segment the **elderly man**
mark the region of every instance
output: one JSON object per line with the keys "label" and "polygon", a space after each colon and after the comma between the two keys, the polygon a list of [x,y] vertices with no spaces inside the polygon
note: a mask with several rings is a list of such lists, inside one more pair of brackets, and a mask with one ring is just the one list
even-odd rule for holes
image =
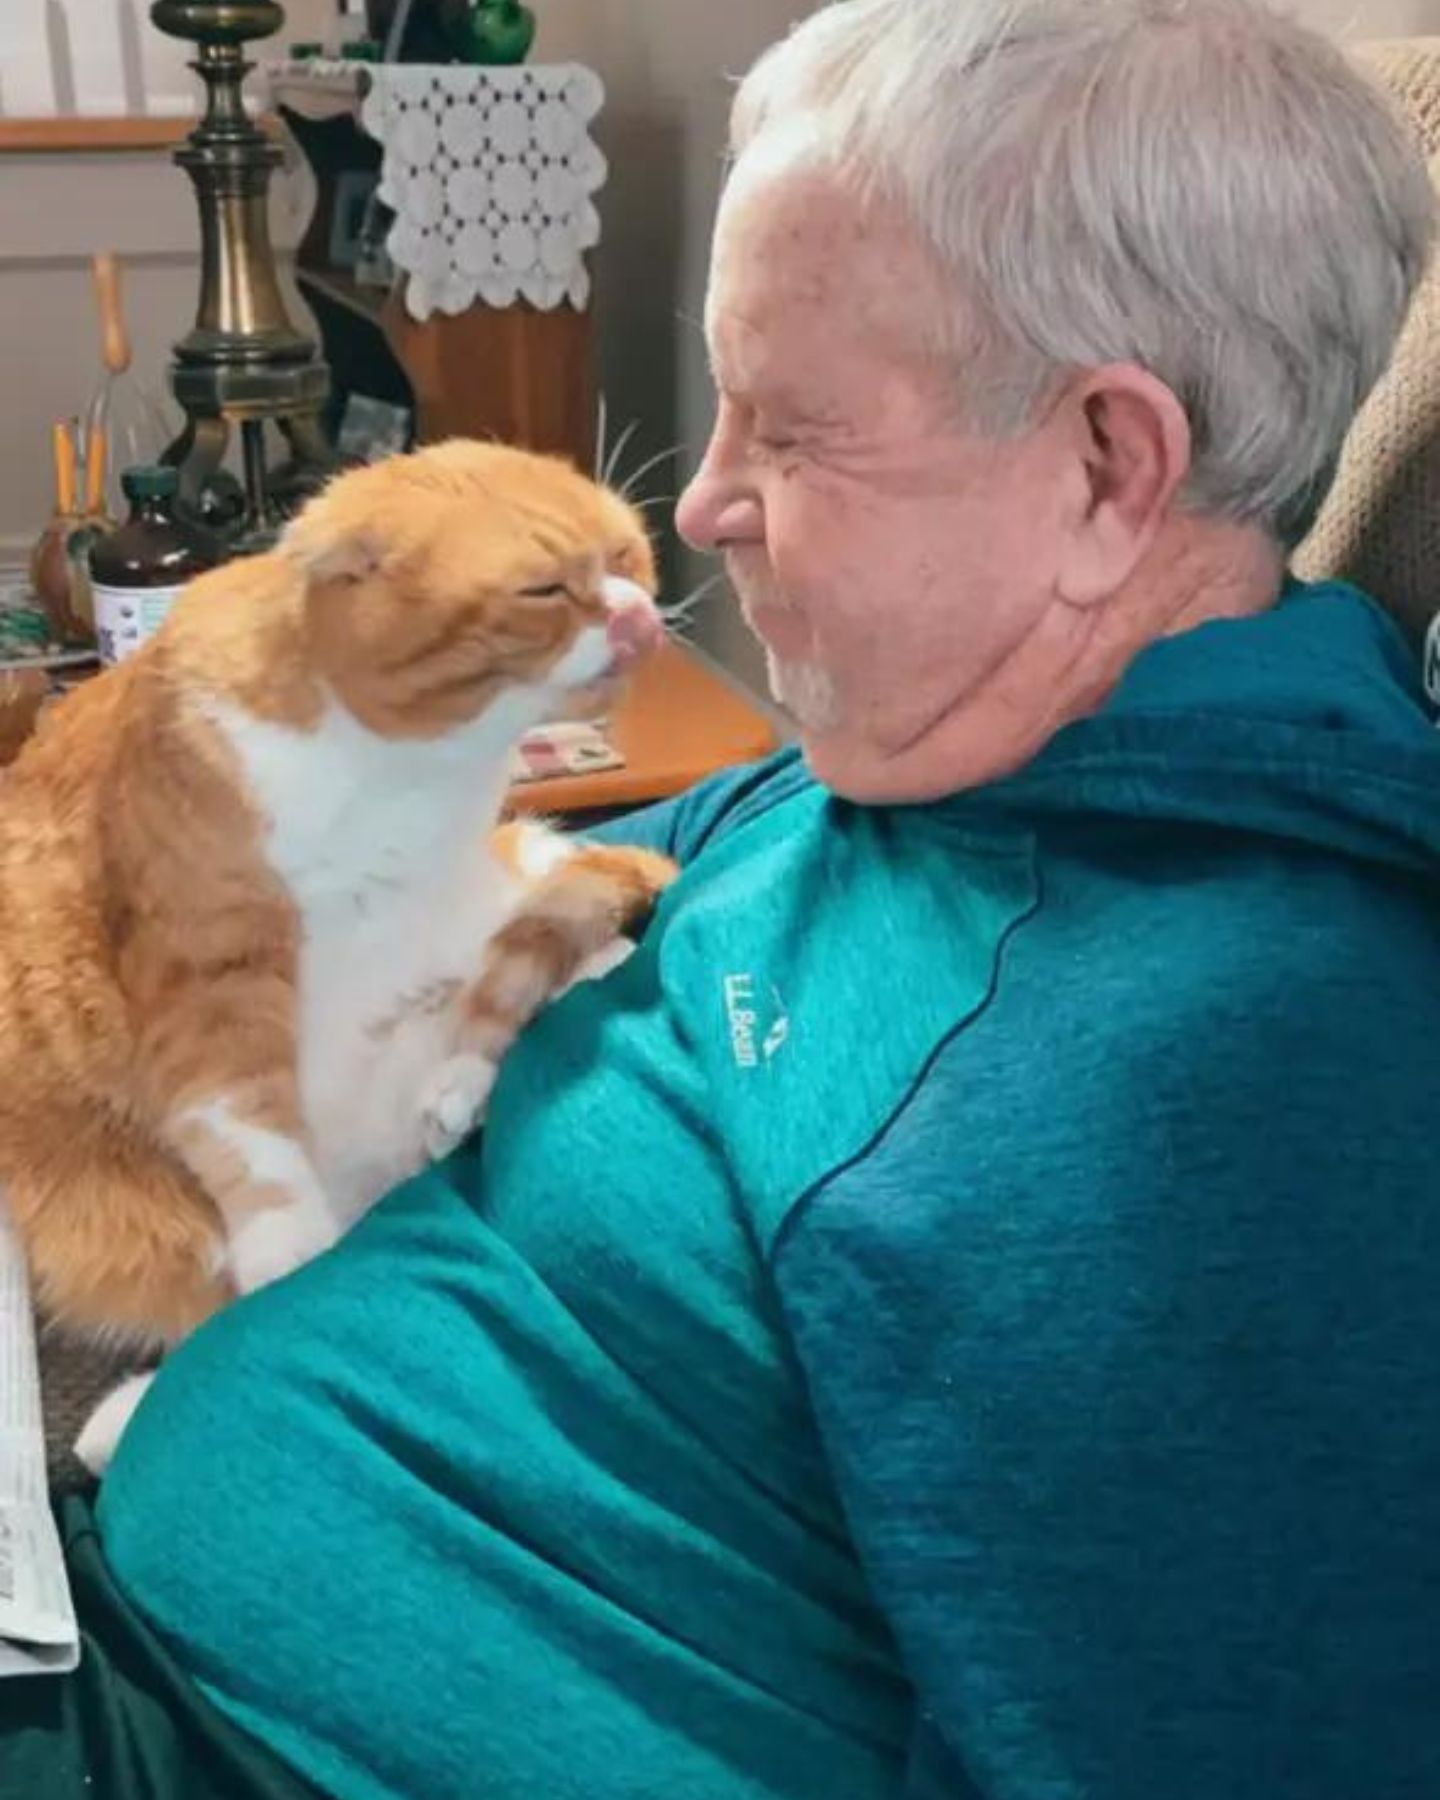
{"label": "elderly man", "polygon": [[342,1800],[955,1796],[955,1800],[1396,1800],[1440,1794],[1440,1350],[1434,1047],[1440,1008],[1440,750],[1399,635],[1366,598],[1285,578],[1357,406],[1385,364],[1431,240],[1430,188],[1395,123],[1332,49],[1244,0],[849,0],[816,13],[741,87],[707,315],[718,425],[679,519],[693,542],[722,553],[804,748],[621,828],[672,848],[686,868],[634,958],[542,1015],[503,1070],[484,1140],[388,1201],[331,1256],[219,1318],[169,1364],[135,1423],[72,1557],[91,1648],[78,1683],[7,1692],[9,1796],[328,1792]]}

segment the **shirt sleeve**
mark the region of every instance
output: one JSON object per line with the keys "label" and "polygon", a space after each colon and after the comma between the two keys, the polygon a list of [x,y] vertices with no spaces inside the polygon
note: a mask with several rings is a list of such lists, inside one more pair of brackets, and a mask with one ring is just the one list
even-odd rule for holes
{"label": "shirt sleeve", "polygon": [[[1196,1010],[1188,1044],[1156,972],[1140,969],[1123,1004],[1102,977],[1072,987],[1039,979],[1018,1011],[1003,1000],[947,1048],[876,1149],[801,1202],[776,1248],[774,1272],[853,1536],[918,1696],[910,1795],[1016,1800],[1331,1800],[1440,1795],[1440,1538],[1433,1507],[1440,1470],[1440,1334],[1434,1302],[1440,1232],[1415,1103],[1431,1003],[1403,993],[1404,946],[1390,978],[1374,957],[1321,998],[1278,980]],[[1104,1025],[1107,1000],[1128,1022],[1119,1035]]]}

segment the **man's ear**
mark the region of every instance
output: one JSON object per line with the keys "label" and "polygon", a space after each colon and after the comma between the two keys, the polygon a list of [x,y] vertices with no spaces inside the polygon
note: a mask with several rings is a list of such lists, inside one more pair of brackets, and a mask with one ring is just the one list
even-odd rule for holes
{"label": "man's ear", "polygon": [[1191,433],[1185,410],[1171,388],[1134,364],[1115,364],[1088,371],[1069,389],[1063,401],[1073,457],[1078,461],[1080,502],[1063,555],[1058,585],[1061,598],[1079,607],[1098,604],[1122,587],[1153,543],[1191,466]]}
{"label": "man's ear", "polygon": [[359,582],[379,570],[382,560],[380,537],[368,523],[356,519],[352,510],[337,508],[323,495],[311,502],[285,529],[277,547],[312,583]]}

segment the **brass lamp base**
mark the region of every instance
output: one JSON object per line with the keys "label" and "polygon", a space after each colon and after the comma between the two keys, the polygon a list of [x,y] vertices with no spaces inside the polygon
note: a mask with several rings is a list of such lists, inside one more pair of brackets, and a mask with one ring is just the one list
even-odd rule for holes
{"label": "brass lamp base", "polygon": [[[280,290],[268,220],[268,188],[283,153],[245,114],[242,86],[250,67],[242,46],[277,31],[285,17],[276,0],[156,0],[149,16],[159,31],[197,44],[196,70],[207,87],[207,107],[202,121],[174,156],[194,184],[199,209],[202,252],[201,291],[194,328],[177,344],[170,372],[172,391],[186,415],[187,426],[165,456],[180,468],[182,503],[243,548],[270,536],[289,499],[318,484],[334,466],[334,456],[319,419],[330,392],[330,373],[314,341],[291,322]],[[265,421],[274,421],[286,438],[293,456],[284,494],[265,466]],[[244,456],[243,498],[222,468],[234,426],[240,426]]]}

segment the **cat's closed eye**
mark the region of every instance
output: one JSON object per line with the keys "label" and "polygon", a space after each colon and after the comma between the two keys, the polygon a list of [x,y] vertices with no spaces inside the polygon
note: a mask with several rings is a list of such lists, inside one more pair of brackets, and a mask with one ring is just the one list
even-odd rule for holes
{"label": "cat's closed eye", "polygon": [[607,565],[611,573],[633,579],[640,575],[644,567],[644,556],[632,545],[622,545],[607,557]]}
{"label": "cat's closed eye", "polygon": [[519,590],[521,597],[542,599],[566,597],[570,594],[565,584],[559,582],[526,587]]}

